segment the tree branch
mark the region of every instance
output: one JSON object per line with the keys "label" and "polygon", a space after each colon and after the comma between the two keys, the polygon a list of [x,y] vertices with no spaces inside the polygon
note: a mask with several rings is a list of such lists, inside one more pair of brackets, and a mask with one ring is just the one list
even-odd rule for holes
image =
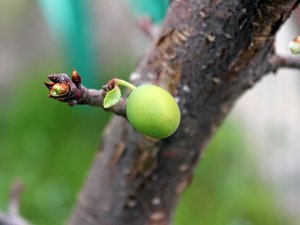
{"label": "tree branch", "polygon": [[19,212],[20,204],[20,197],[23,190],[23,186],[21,182],[20,181],[16,181],[12,187],[12,189],[10,195],[9,209],[7,214],[1,213],[0,214],[0,225],[30,225],[30,223],[21,216]]}
{"label": "tree branch", "polygon": [[[50,82],[45,82],[46,87],[51,91],[49,97],[56,99],[62,102],[65,102],[69,104],[69,106],[73,106],[77,104],[82,105],[88,105],[95,106],[103,108],[103,101],[106,93],[114,87],[114,84],[109,84],[104,86],[99,90],[92,89],[88,89],[81,84],[82,79],[77,71],[73,70],[72,75],[72,79],[70,79],[68,75],[64,73],[58,74],[51,74],[47,77],[52,81]],[[113,112],[118,115],[126,117],[126,111],[125,107],[126,103],[126,99],[122,98],[117,104],[110,108],[104,110]]]}
{"label": "tree branch", "polygon": [[[169,90],[179,101],[182,117],[180,127],[174,135],[166,139],[159,141],[148,139],[135,131],[126,121],[119,117],[115,117],[107,128],[102,143],[101,150],[97,154],[89,176],[70,221],[70,225],[167,225],[171,223],[172,215],[178,199],[191,182],[195,166],[204,151],[205,146],[239,97],[259,80],[270,67],[270,59],[274,54],[274,37],[279,28],[289,16],[298,3],[298,0],[248,0],[244,1],[236,0],[229,1],[225,0],[205,1],[197,0],[177,0],[172,2],[168,15],[157,40],[156,39],[136,70],[132,78],[137,85],[147,82],[155,83]],[[281,65],[288,65],[280,60]],[[76,103],[81,102],[80,96]]]}
{"label": "tree branch", "polygon": [[300,69],[300,57],[284,56],[278,55],[274,55],[274,56],[270,58],[270,71],[275,71],[278,69],[283,68]]}

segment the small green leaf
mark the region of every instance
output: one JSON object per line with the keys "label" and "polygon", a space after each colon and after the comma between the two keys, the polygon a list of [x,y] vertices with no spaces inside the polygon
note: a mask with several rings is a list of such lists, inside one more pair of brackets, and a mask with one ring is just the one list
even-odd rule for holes
{"label": "small green leaf", "polygon": [[119,87],[117,86],[116,85],[113,89],[108,92],[107,93],[104,99],[103,103],[103,107],[105,108],[109,108],[116,104],[120,101],[121,97],[121,92]]}

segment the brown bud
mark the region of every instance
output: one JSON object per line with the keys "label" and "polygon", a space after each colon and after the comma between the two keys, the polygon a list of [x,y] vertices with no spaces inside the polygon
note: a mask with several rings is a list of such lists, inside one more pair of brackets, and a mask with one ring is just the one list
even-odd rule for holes
{"label": "brown bud", "polygon": [[75,101],[71,100],[72,101],[68,101],[68,105],[71,106],[73,106],[77,103]]}
{"label": "brown bud", "polygon": [[54,85],[56,83],[52,82],[44,82],[45,86],[50,90]]}
{"label": "brown bud", "polygon": [[293,41],[297,43],[300,43],[300,36],[298,36],[294,38]]}
{"label": "brown bud", "polygon": [[81,84],[82,81],[81,77],[78,72],[74,69],[72,71],[72,80],[77,86]]}

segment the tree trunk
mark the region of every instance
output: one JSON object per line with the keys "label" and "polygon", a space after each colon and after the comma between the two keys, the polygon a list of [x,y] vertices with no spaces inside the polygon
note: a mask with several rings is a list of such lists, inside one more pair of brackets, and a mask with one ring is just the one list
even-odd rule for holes
{"label": "tree trunk", "polygon": [[298,0],[173,0],[170,6],[168,14],[159,36],[146,53],[132,77],[133,82],[137,85],[148,82],[155,83],[165,88],[175,95],[178,100],[182,115],[180,127],[172,137],[160,141],[148,138],[136,132],[124,118],[115,116],[106,129],[103,139],[101,148],[97,153],[93,166],[79,199],[69,224],[76,225],[165,225],[171,224],[173,213],[179,198],[191,182],[195,165],[201,157],[208,142],[236,101],[245,91],[251,87],[265,74],[278,68],[278,61],[274,60],[274,35],[296,6]]}

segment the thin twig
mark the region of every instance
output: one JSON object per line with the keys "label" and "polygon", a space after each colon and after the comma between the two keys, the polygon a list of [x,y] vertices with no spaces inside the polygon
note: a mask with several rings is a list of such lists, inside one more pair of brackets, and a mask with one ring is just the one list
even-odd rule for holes
{"label": "thin twig", "polygon": [[269,60],[271,66],[270,71],[276,72],[277,69],[283,68],[300,69],[300,57],[285,56],[277,55],[277,54],[270,58],[270,62]]}
{"label": "thin twig", "polygon": [[137,23],[138,25],[138,26],[143,33],[152,40],[157,36],[161,28],[159,25],[155,25],[151,19],[152,18],[146,17],[145,17],[138,19]]}
{"label": "thin twig", "polygon": [[[52,81],[50,82],[45,82],[45,84],[50,91],[49,97],[60,101],[68,103],[68,105],[73,106],[78,104],[81,105],[88,105],[95,106],[103,108],[103,101],[106,94],[111,88],[109,85],[103,86],[102,89],[98,90],[93,89],[89,89],[82,85],[82,80],[80,76],[77,71],[73,70],[72,75],[72,79],[70,79],[68,75],[64,73],[56,74],[51,74],[47,77]],[[122,98],[117,104],[110,108],[104,110],[110,111],[116,114],[121,116],[126,117],[126,108],[125,110],[126,103],[126,99]]]}
{"label": "thin twig", "polygon": [[30,225],[30,223],[21,216],[19,212],[20,204],[20,197],[22,192],[24,188],[22,183],[18,180],[17,180],[12,187],[10,195],[10,199],[8,212],[6,214],[4,213],[0,213],[0,225]]}

